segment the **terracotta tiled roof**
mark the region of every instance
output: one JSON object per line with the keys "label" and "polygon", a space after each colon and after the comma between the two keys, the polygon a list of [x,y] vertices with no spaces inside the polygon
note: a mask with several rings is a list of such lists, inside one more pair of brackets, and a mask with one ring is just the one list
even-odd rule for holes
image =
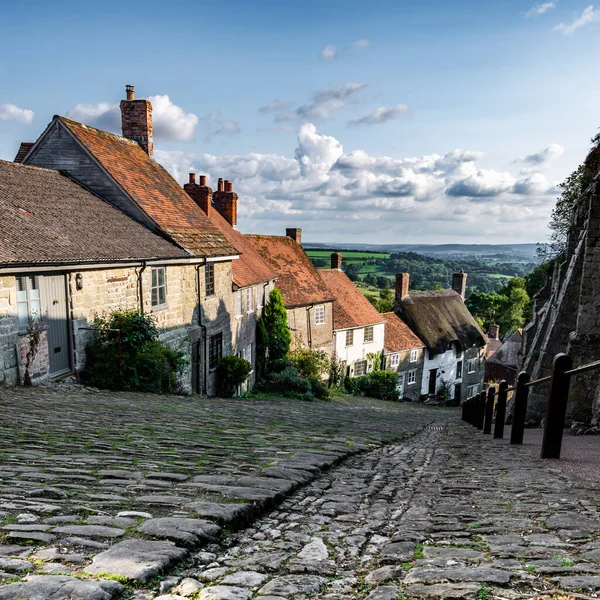
{"label": "terracotta tiled roof", "polygon": [[274,268],[264,260],[254,248],[251,242],[239,231],[233,228],[221,215],[214,207],[210,212],[210,218],[212,222],[224,236],[241,254],[239,259],[232,262],[233,276],[234,284],[239,287],[245,287],[269,281],[276,278],[277,274]]}
{"label": "terracotta tiled roof", "polygon": [[334,330],[346,329],[384,322],[382,316],[366,298],[349,278],[342,272],[336,269],[326,269],[318,271],[331,292],[336,298],[333,308],[334,320]]}
{"label": "terracotta tiled roof", "polygon": [[425,344],[419,339],[400,317],[393,312],[382,313],[385,323],[384,347],[387,352],[398,352],[418,348],[424,348]]}
{"label": "terracotta tiled roof", "polygon": [[217,256],[236,255],[237,251],[165,169],[146,154],[137,143],[126,138],[96,129],[70,120],[63,117],[56,117],[87,149],[144,212],[162,229],[178,239],[178,243],[185,241],[185,248],[196,255]]}
{"label": "terracotta tiled roof", "polygon": [[27,154],[34,144],[33,142],[22,142],[16,156],[15,155],[14,163],[22,163]]}
{"label": "terracotta tiled roof", "polygon": [[490,358],[502,345],[502,341],[496,338],[488,336],[488,344],[486,350],[486,359]]}
{"label": "terracotta tiled roof", "polygon": [[246,238],[269,266],[275,270],[278,275],[277,287],[281,290],[286,307],[290,308],[334,301],[335,298],[302,248],[302,246],[287,236],[277,236],[255,235],[245,234]]}
{"label": "terracotta tiled roof", "polygon": [[487,338],[469,311],[460,295],[454,290],[411,292],[397,303],[396,310],[399,315],[427,346],[430,350],[436,354],[442,353],[448,350],[453,342],[458,341],[464,350],[473,346],[483,347],[487,342]]}
{"label": "terracotta tiled roof", "polygon": [[176,258],[185,258],[189,256],[184,250],[157,235],[57,171],[8,162],[0,161],[0,213],[2,217],[0,229],[0,263],[60,263],[89,262],[138,259],[142,260]]}

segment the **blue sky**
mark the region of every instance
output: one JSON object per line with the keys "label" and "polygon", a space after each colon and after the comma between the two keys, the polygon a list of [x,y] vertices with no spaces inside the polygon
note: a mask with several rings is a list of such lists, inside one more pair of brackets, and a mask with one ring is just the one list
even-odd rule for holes
{"label": "blue sky", "polygon": [[34,140],[56,113],[119,132],[115,105],[124,95],[124,84],[134,83],[138,97],[150,97],[154,104],[156,157],[183,183],[190,169],[207,174],[213,186],[219,176],[231,179],[240,196],[240,228],[245,231],[279,233],[287,226],[303,226],[306,241],[429,243],[530,242],[545,239],[547,220],[557,194],[555,186],[583,160],[600,123],[600,7],[577,1],[487,0],[483,2],[374,0],[370,2],[311,0],[298,4],[280,1],[162,2],[108,2],[10,3],[0,14],[0,157],[11,161],[21,140]]}

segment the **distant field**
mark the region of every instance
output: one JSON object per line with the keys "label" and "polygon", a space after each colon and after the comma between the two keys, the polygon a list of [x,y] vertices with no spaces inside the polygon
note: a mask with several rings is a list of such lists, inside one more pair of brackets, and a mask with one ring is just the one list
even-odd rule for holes
{"label": "distant field", "polygon": [[[360,251],[346,251],[342,253],[343,257],[343,261],[350,263],[363,261],[370,258],[384,258],[386,259],[390,257],[390,253],[361,252]],[[330,251],[307,249],[306,252],[310,258],[329,259],[331,254]]]}

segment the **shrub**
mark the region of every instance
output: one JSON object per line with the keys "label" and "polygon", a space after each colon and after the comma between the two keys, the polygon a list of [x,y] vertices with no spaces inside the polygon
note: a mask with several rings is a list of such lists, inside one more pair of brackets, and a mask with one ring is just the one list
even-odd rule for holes
{"label": "shrub", "polygon": [[[96,387],[114,390],[139,391],[158,393],[174,393],[177,388],[177,375],[182,372],[186,364],[183,352],[174,349],[158,340],[158,330],[151,315],[144,315],[134,310],[128,311],[116,311],[96,318],[94,323],[99,330],[94,336],[93,340],[86,348],[86,365],[81,375],[83,382]],[[119,332],[110,330],[120,330],[120,349],[119,347]]]}
{"label": "shrub", "polygon": [[[287,358],[291,342],[291,333],[288,326],[287,319],[287,314],[281,292],[276,288],[270,292],[268,301],[261,317],[258,328],[259,334],[257,341],[258,357],[264,357],[267,362],[270,361]],[[266,369],[268,372],[268,365]]]}
{"label": "shrub", "polygon": [[237,386],[242,384],[247,379],[251,369],[250,363],[244,359],[236,356],[225,356],[220,360],[217,371],[219,394],[225,397],[233,397],[236,391]]}
{"label": "shrub", "polygon": [[303,349],[296,349],[289,353],[289,360],[298,370],[300,376],[304,378],[315,378],[320,379],[328,371],[329,363],[329,359],[326,352],[322,350]]}
{"label": "shrub", "polygon": [[268,391],[283,393],[290,392],[297,392],[301,393],[312,392],[310,381],[299,376],[297,368],[290,366],[278,373],[271,373],[267,378],[266,386]]}
{"label": "shrub", "polygon": [[329,400],[331,396],[328,388],[319,378],[315,377],[309,377],[308,380],[310,384],[312,393],[316,398],[323,400]]}
{"label": "shrub", "polygon": [[387,371],[376,371],[360,377],[345,379],[345,386],[346,390],[356,395],[363,393],[368,396],[384,400],[396,400],[398,395],[396,387],[397,383],[397,374]]}

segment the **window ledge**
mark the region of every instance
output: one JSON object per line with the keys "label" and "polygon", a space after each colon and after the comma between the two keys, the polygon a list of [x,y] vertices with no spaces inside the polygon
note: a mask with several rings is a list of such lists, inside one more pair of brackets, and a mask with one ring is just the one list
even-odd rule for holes
{"label": "window ledge", "polygon": [[169,305],[167,304],[161,304],[163,305],[152,306],[151,309],[152,312],[158,312],[169,308]]}

